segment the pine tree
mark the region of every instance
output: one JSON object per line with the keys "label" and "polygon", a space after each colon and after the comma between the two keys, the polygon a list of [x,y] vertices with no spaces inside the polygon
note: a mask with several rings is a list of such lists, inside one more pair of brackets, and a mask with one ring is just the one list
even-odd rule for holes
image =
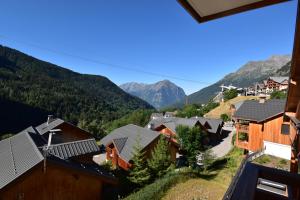
{"label": "pine tree", "polygon": [[145,159],[145,154],[146,153],[142,152],[142,149],[140,145],[140,140],[141,139],[137,138],[137,142],[135,148],[134,146],[133,160],[132,158],[133,163],[133,167],[130,172],[129,176],[129,180],[134,183],[140,186],[142,186],[144,185],[150,180],[151,176],[149,170],[148,166],[147,168],[147,163]]}
{"label": "pine tree", "polygon": [[148,165],[151,170],[152,174],[156,177],[160,177],[166,173],[168,171],[171,164],[171,161],[169,152],[168,148],[168,144],[164,137],[162,136],[161,136],[156,146],[152,152],[151,155],[151,159],[148,160]]}

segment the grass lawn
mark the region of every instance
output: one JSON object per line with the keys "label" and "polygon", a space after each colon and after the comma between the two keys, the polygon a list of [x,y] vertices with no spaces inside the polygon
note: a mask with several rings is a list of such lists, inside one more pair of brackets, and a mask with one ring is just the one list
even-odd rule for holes
{"label": "grass lawn", "polygon": [[238,149],[234,148],[225,158],[217,160],[215,164],[207,173],[203,174],[196,178],[192,178],[187,180],[183,182],[178,183],[168,190],[165,194],[162,199],[165,200],[214,200],[221,199],[225,193],[231,181],[231,180],[240,164],[243,158],[242,151]]}
{"label": "grass lawn", "polygon": [[225,102],[221,102],[219,106],[215,108],[206,114],[205,115],[206,117],[211,118],[220,118],[220,115],[224,113],[230,116],[230,105],[232,104],[239,103],[237,102],[253,99],[258,99],[258,97],[254,96],[239,96]]}
{"label": "grass lawn", "polygon": [[288,171],[289,171],[290,167],[290,163],[289,160],[287,160],[273,156],[269,155],[263,155],[257,158],[253,161],[254,163],[269,167],[283,170]]}

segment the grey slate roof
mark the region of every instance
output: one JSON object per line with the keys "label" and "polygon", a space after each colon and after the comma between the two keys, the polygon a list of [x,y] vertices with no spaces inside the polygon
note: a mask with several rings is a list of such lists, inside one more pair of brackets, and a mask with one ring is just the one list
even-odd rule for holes
{"label": "grey slate roof", "polygon": [[28,131],[24,131],[5,140],[0,141],[0,190],[12,181],[20,176],[33,167],[41,162],[44,158],[40,152],[27,132]]}
{"label": "grey slate roof", "polygon": [[48,124],[47,123],[47,122],[44,123],[36,127],[36,129],[38,132],[38,133],[42,135],[46,133],[60,125],[64,123],[65,122],[61,119],[57,118],[58,119],[55,119]]}
{"label": "grey slate roof", "polygon": [[[0,141],[0,189],[1,189],[38,164],[44,160],[44,156],[42,155],[43,147],[48,143],[45,139],[43,134],[54,128],[65,121],[59,119],[55,120],[46,127],[46,123],[42,124],[35,129],[34,127],[30,127],[11,137],[7,139]],[[85,140],[81,140],[72,142],[51,145],[48,156],[47,155],[47,160],[60,160],[60,162],[63,162],[69,166],[73,166],[77,165],[77,168],[83,168],[83,170],[87,171],[103,176],[106,172],[98,168],[83,166],[83,163],[75,163],[70,161],[69,158],[76,156],[94,153],[98,153],[100,150],[95,140],[96,139],[89,139]]]}
{"label": "grey slate roof", "polygon": [[285,80],[289,80],[289,77],[285,76],[283,77],[270,77],[270,79],[278,83],[281,83],[285,81]]}
{"label": "grey slate roof", "polygon": [[81,155],[100,152],[100,149],[97,144],[95,140],[96,139],[89,139],[85,140],[81,140],[72,142],[64,143],[59,144],[51,145],[48,153],[62,159],[68,159],[72,157]]}
{"label": "grey slate roof", "polygon": [[285,104],[285,100],[275,99],[271,100],[268,100],[264,103],[259,103],[258,101],[254,100],[249,100],[244,102],[236,112],[234,115],[235,118],[240,119],[258,122],[261,122],[278,115],[283,113],[284,111]]}
{"label": "grey slate roof", "polygon": [[222,125],[223,121],[218,119],[211,119],[202,117],[182,118],[174,117],[170,117],[168,118],[161,118],[153,120],[152,120],[148,123],[151,124],[156,128],[162,125],[166,126],[168,128],[173,132],[176,133],[176,127],[180,125],[187,126],[191,128],[193,127],[199,122],[202,126],[207,127],[207,124],[209,128],[207,130],[208,132],[213,133],[217,133],[220,126]]}
{"label": "grey slate roof", "polygon": [[131,124],[124,126],[114,130],[100,141],[100,143],[106,146],[112,143],[114,143],[114,144],[118,151],[119,156],[124,160],[128,162],[132,159],[134,151],[134,147],[136,146],[138,138],[139,140],[139,144],[143,150],[146,147],[157,138],[161,135],[158,132]]}
{"label": "grey slate roof", "polygon": [[236,110],[238,110],[244,102],[245,101],[240,101],[234,104]]}
{"label": "grey slate roof", "polygon": [[183,118],[173,117],[169,117],[165,118],[164,117],[156,119],[150,121],[148,124],[152,124],[154,128],[158,128],[159,126],[163,125],[170,129],[172,132],[176,133],[176,127],[180,125],[182,125],[187,126],[191,128],[195,126],[197,124],[198,120],[199,119],[193,118]]}

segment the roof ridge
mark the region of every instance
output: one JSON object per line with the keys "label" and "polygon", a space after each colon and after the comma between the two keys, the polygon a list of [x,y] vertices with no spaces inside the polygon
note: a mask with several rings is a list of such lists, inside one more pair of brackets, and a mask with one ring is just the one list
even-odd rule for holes
{"label": "roof ridge", "polygon": [[95,140],[96,142],[95,138],[88,138],[90,139],[79,140],[67,142],[61,143],[50,145],[51,146],[59,146],[69,144],[79,143],[82,142]]}

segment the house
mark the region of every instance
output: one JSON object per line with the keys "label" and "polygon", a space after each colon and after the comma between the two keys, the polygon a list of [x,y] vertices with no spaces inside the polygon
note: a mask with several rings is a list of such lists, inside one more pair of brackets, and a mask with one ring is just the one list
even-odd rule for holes
{"label": "house", "polygon": [[150,117],[150,120],[161,118],[164,116],[163,113],[152,113]]}
{"label": "house", "polygon": [[[300,140],[299,135],[300,127],[299,123],[300,119],[300,49],[300,5],[298,1],[298,9],[296,17],[296,24],[294,42],[293,53],[291,65],[291,71],[288,83],[287,100],[285,105],[283,108],[284,115],[283,124],[289,124],[289,131],[288,135],[292,138],[291,159],[291,167],[290,172],[287,172],[277,169],[261,166],[248,162],[248,159],[244,160],[238,170],[223,198],[225,200],[237,200],[270,199],[274,200],[293,199],[300,199],[300,176],[298,173],[298,168],[300,157]],[[259,1],[252,1],[248,0],[242,1],[235,1],[227,2],[214,0],[208,1],[184,0],[178,0],[183,7],[200,23],[202,23],[255,9],[288,1],[288,0],[269,1],[265,0]],[[278,131],[273,133],[275,136],[279,136],[278,132],[281,131],[278,127]],[[266,115],[258,110],[254,111],[262,113],[264,117]],[[287,131],[285,126],[283,133]],[[264,111],[268,114],[268,109]],[[274,112],[277,118],[277,112]],[[282,112],[283,111],[279,111],[278,114]]]}
{"label": "house", "polygon": [[52,136],[52,144],[64,142],[68,142],[76,140],[80,140],[93,138],[92,134],[76,126],[70,123],[58,118],[55,118],[51,115],[49,115],[47,121],[39,126],[35,127],[36,133],[40,136],[42,136],[40,138],[44,140],[48,140],[49,135],[50,131],[55,129],[59,130]]}
{"label": "house", "polygon": [[279,91],[286,90],[288,87],[288,83],[289,77],[270,77],[266,80],[265,85],[267,94],[268,93],[272,93],[274,91]]}
{"label": "house", "polygon": [[[132,161],[134,154],[136,146],[139,145],[143,152],[145,152],[145,157],[150,159],[152,150],[154,149],[161,135],[158,132],[150,130],[151,129],[141,127],[131,124],[124,126],[114,130],[100,141],[106,148],[106,159],[112,161],[113,165],[120,167],[125,170],[131,169],[133,163]],[[176,160],[177,147],[170,143],[169,144],[169,148],[170,154],[172,161]]]}
{"label": "house", "polygon": [[233,117],[236,119],[236,146],[252,152],[264,149],[265,153],[290,160],[291,156],[291,146],[294,136],[289,135],[289,124],[284,124],[284,108],[286,101],[284,100],[272,99],[274,100],[262,100],[258,101],[254,100],[245,101],[236,112]]}
{"label": "house", "polygon": [[[46,126],[30,127],[15,135],[7,139],[0,141],[0,199],[39,199],[43,200],[70,199],[102,199],[102,189],[108,186],[115,185],[117,182],[115,177],[108,173],[92,161],[93,155],[99,154],[99,148],[94,138],[85,139],[51,144],[51,133],[46,141],[44,135],[39,132],[41,127],[51,132],[53,124],[48,123],[48,129]],[[70,137],[70,132],[66,134]],[[75,125],[72,129],[76,129]],[[68,123],[68,126],[72,125]]]}
{"label": "house", "polygon": [[176,127],[181,125],[183,126],[187,126],[190,128],[196,127],[198,126],[199,127],[207,133],[207,139],[206,143],[213,143],[220,139],[221,139],[222,135],[221,134],[221,130],[223,125],[223,121],[218,119],[210,119],[202,117],[183,118],[175,117],[171,117],[167,118],[160,118],[155,120],[151,120],[148,124],[147,127],[152,129],[153,130],[157,131],[166,136],[173,142],[178,145],[178,143],[176,139],[177,132],[176,134]]}

